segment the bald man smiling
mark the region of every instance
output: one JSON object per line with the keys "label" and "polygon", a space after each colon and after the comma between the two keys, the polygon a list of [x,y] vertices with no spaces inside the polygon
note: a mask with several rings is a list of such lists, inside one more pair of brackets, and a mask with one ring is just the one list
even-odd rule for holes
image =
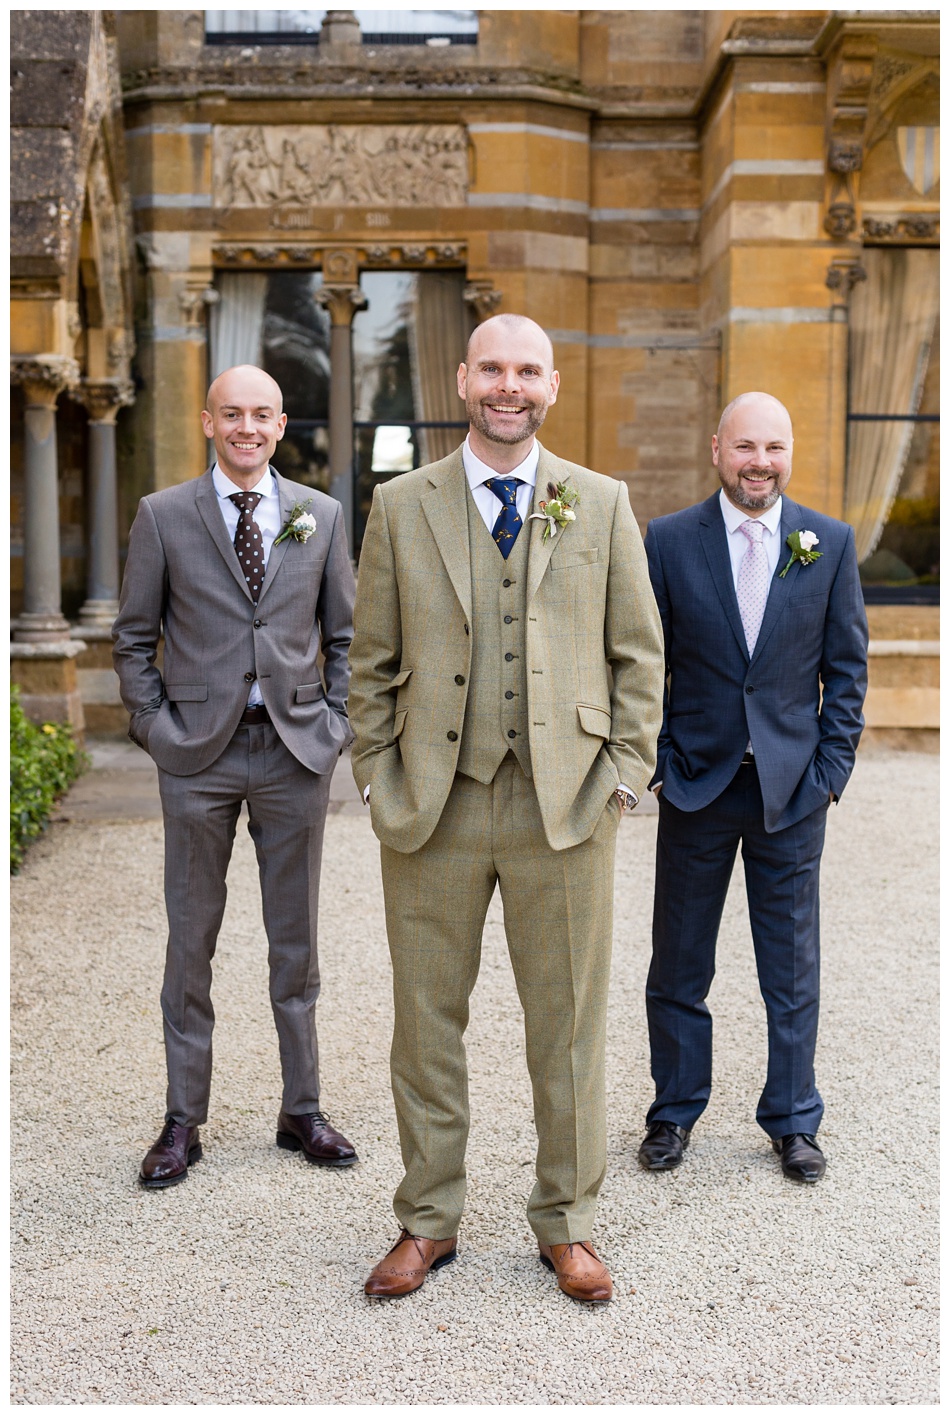
{"label": "bald man smiling", "polygon": [[[332,770],[352,736],[346,714],[354,586],[340,504],[314,489],[287,481],[269,464],[286,426],[279,386],[262,369],[243,365],[224,372],[212,383],[201,421],[217,460],[202,476],[143,498],[133,525],[114,636],[114,660],[123,700],[131,715],[129,736],[157,763],[165,827],[165,896],[169,930],[162,1001],[168,1082],[165,1124],[142,1164],[139,1183],[150,1190],[179,1183],[202,1152],[198,1130],[208,1116],[212,1063],[211,963],[226,901],[225,879],[242,802],[258,858],[270,974],[270,996],[278,1037],[283,1086],[276,1143],[316,1164],[343,1168],[356,1162],[355,1149],[330,1123],[321,1107],[314,1011],[318,995],[317,908],[324,825]],[[157,647],[164,636],[163,669],[156,667]]]}

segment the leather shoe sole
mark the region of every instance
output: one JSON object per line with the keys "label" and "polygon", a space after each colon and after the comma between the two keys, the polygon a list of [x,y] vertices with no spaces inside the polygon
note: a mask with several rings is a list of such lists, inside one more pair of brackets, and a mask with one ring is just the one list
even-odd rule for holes
{"label": "leather shoe sole", "polygon": [[140,1173],[138,1177],[140,1186],[149,1189],[158,1189],[173,1186],[185,1180],[188,1176],[188,1168],[200,1160],[203,1154],[202,1146],[199,1142],[189,1150],[187,1156],[186,1167],[178,1173],[166,1177],[146,1178]]}
{"label": "leather shoe sole", "polygon": [[357,1163],[358,1158],[356,1154],[342,1158],[328,1157],[320,1157],[311,1153],[297,1136],[286,1132],[278,1131],[276,1135],[276,1143],[278,1147],[290,1151],[303,1151],[304,1155],[308,1162],[324,1167],[339,1168],[349,1167]]}

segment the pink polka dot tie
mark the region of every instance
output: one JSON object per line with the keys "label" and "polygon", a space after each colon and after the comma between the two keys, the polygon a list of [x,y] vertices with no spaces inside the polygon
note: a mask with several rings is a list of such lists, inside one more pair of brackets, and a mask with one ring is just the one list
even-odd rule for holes
{"label": "pink polka dot tie", "polygon": [[748,650],[750,658],[754,650],[764,614],[769,590],[769,571],[767,555],[763,542],[764,528],[758,520],[747,519],[739,528],[749,541],[749,546],[740,564],[737,587],[737,597]]}
{"label": "pink polka dot tie", "polygon": [[229,499],[239,509],[240,513],[234,537],[234,547],[254,603],[258,603],[265,574],[262,532],[253,514],[262,498],[260,493],[242,492],[230,495]]}

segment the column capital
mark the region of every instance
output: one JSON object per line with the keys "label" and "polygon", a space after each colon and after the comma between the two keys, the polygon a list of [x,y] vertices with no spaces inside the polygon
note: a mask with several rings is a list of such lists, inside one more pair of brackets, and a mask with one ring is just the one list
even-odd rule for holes
{"label": "column capital", "polygon": [[493,282],[489,279],[471,280],[465,287],[463,295],[464,302],[473,310],[479,323],[486,319],[496,311],[503,298],[502,292],[494,288]]}
{"label": "column capital", "polygon": [[135,393],[134,386],[130,379],[113,379],[91,380],[83,379],[74,392],[75,399],[86,407],[91,422],[113,424],[120,407],[129,405],[134,401]]}
{"label": "column capital", "polygon": [[346,284],[325,284],[316,291],[315,298],[317,304],[328,310],[332,326],[350,326],[356,312],[367,307],[368,301],[358,285]]}
{"label": "column capital", "polygon": [[80,368],[75,360],[62,355],[15,356],[11,358],[11,383],[23,387],[28,406],[37,406],[53,410],[60,394],[65,390],[74,388],[80,379]]}

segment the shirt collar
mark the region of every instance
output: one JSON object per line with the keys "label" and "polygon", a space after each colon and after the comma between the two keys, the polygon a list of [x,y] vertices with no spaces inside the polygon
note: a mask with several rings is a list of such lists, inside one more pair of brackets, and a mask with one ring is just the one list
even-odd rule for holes
{"label": "shirt collar", "polygon": [[[750,519],[743,510],[734,506],[726,496],[724,491],[720,489],[720,507],[727,531],[731,534],[737,531],[746,520]],[[781,520],[783,498],[779,496],[778,500],[765,512],[761,516],[756,518],[770,534],[775,534],[779,528]]]}
{"label": "shirt collar", "polygon": [[504,476],[508,478],[515,477],[533,487],[536,482],[540,451],[540,447],[536,440],[522,463],[510,472],[503,474],[496,471],[479,459],[472,449],[467,435],[462,450],[463,465],[469,485],[473,490],[489,479]]}
{"label": "shirt collar", "polygon": [[[219,498],[226,499],[243,489],[232,482],[215,462],[212,471],[212,479],[215,490]],[[276,482],[271,469],[268,465],[257,484],[247,490],[265,497],[277,496]]]}

